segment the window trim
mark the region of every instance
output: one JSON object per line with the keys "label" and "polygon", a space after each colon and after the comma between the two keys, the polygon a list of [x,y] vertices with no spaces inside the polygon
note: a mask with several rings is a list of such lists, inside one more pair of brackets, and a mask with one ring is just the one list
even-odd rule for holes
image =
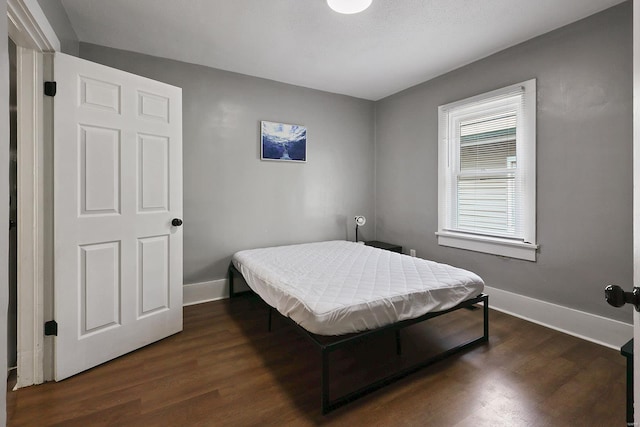
{"label": "window trim", "polygon": [[[439,121],[438,136],[438,228],[436,234],[439,245],[532,261],[536,261],[538,245],[536,239],[536,78],[523,82],[440,106],[438,110]],[[456,120],[456,114],[450,115],[449,111],[454,110],[462,106],[469,105],[469,112],[476,113],[483,110],[482,106],[471,106],[473,104],[505,95],[523,88],[524,97],[523,110],[528,114],[521,114],[522,122],[517,128],[518,138],[528,143],[518,143],[518,148],[522,153],[523,160],[521,165],[526,172],[523,177],[522,188],[524,192],[522,211],[523,217],[523,240],[495,236],[479,235],[456,230],[450,230],[446,227],[451,215],[448,203],[447,184],[452,175],[452,168],[448,163],[450,158],[456,158],[452,155],[453,145],[449,143],[449,136],[452,131],[450,119]]]}
{"label": "window trim", "polygon": [[449,247],[468,250],[512,258],[520,259],[530,261],[536,261],[536,255],[539,245],[501,238],[446,231],[440,231],[435,233],[437,236],[439,245]]}

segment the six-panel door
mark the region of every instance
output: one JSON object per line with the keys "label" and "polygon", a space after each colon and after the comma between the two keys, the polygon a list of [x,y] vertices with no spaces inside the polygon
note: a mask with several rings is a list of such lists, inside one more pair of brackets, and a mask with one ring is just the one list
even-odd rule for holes
{"label": "six-panel door", "polygon": [[55,342],[55,379],[60,380],[182,330],[182,229],[171,224],[173,218],[182,218],[182,120],[181,89],[74,57],[56,53],[54,70],[57,83],[57,93],[54,99],[54,168],[55,318],[58,323],[58,335]]}

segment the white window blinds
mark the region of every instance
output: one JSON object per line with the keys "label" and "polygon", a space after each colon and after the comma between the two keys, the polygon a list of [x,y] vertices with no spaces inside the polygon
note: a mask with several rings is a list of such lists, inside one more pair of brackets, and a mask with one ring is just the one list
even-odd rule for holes
{"label": "white window blinds", "polygon": [[457,185],[456,216],[455,221],[457,229],[476,233],[512,237],[516,236],[521,228],[516,226],[519,216],[515,182],[517,170],[516,126],[517,116],[516,111],[510,111],[502,114],[460,122],[459,137],[459,162],[456,179]]}
{"label": "white window blinds", "polygon": [[473,235],[494,237],[528,243],[534,243],[535,237],[535,79],[524,83],[440,107],[440,149],[446,151],[440,155],[440,217],[439,232],[467,233]]}

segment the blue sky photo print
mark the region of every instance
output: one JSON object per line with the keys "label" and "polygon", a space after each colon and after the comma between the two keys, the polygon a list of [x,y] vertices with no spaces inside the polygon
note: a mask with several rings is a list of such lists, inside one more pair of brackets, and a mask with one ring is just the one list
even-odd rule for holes
{"label": "blue sky photo print", "polygon": [[298,125],[261,121],[261,155],[263,160],[301,161],[306,163],[306,136],[307,132],[306,127]]}

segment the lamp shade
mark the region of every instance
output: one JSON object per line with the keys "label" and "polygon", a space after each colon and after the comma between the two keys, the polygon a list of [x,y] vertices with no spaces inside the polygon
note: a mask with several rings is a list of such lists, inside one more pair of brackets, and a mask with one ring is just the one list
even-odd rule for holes
{"label": "lamp shade", "polygon": [[357,226],[362,226],[366,224],[366,218],[363,216],[357,216],[354,218]]}
{"label": "lamp shade", "polygon": [[373,0],[327,0],[327,4],[328,4],[330,8],[339,13],[346,14],[353,14],[361,12],[368,8],[371,4]]}

